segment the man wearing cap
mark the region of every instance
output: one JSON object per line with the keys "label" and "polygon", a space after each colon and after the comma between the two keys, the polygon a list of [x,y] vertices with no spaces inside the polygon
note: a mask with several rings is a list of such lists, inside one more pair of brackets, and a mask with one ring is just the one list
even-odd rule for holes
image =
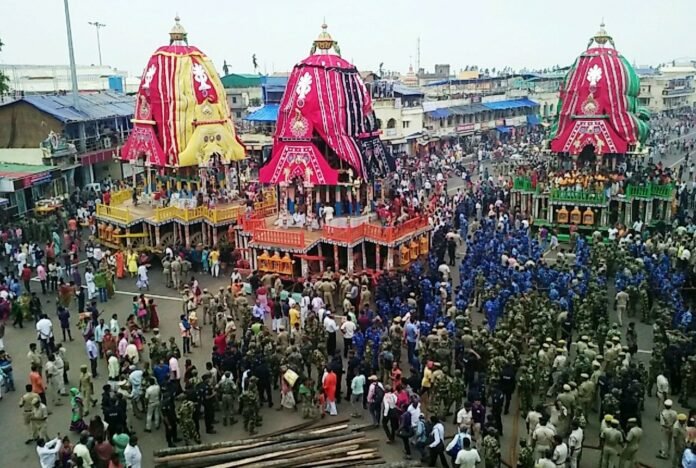
{"label": "man wearing cap", "polygon": [[687,434],[686,427],[687,416],[683,412],[677,415],[677,419],[672,428],[672,438],[674,446],[673,465],[674,468],[680,468],[680,463],[682,459],[683,453],[686,447],[686,438]]}
{"label": "man wearing cap", "polygon": [[658,454],[658,458],[669,459],[672,446],[672,430],[677,420],[677,413],[672,408],[673,403],[671,399],[664,400],[664,408],[660,413],[661,439],[661,448]]}
{"label": "man wearing cap", "polygon": [[545,454],[547,450],[550,450],[553,445],[553,439],[556,431],[548,425],[548,421],[546,417],[542,416],[539,423],[533,432],[532,436],[533,444],[535,451],[535,459],[538,460]]}
{"label": "man wearing cap", "polygon": [[626,435],[626,444],[621,457],[622,466],[631,467],[631,468],[635,466],[635,460],[637,452],[639,448],[643,433],[642,429],[638,426],[638,422],[636,418],[629,418],[627,422],[628,431]]}
{"label": "man wearing cap", "polygon": [[48,441],[47,428],[47,421],[49,414],[46,405],[41,402],[40,398],[36,398],[32,400],[33,407],[31,417],[32,432],[35,439],[42,438]]}
{"label": "man wearing cap", "polygon": [[580,376],[582,381],[578,388],[578,403],[581,407],[584,415],[586,418],[589,417],[589,413],[594,395],[595,391],[595,386],[592,380],[590,380],[588,373],[582,373]]}
{"label": "man wearing cap", "polygon": [[568,441],[570,468],[578,468],[582,452],[582,444],[584,440],[584,432],[577,420],[573,420],[571,425],[572,429]]}
{"label": "man wearing cap", "polygon": [[600,436],[604,440],[604,445],[601,468],[619,468],[620,457],[622,449],[622,445],[624,440],[623,435],[619,427],[619,420],[612,418],[610,422],[610,426],[603,430]]}
{"label": "man wearing cap", "polygon": [[626,311],[628,303],[630,296],[626,291],[622,290],[616,294],[615,301],[616,305],[617,319],[619,326],[622,326],[622,319],[623,315]]}

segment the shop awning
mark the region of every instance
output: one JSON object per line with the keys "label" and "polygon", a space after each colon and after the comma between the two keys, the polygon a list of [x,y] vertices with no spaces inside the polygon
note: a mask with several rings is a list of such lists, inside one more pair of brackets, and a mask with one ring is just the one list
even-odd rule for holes
{"label": "shop awning", "polygon": [[540,125],[541,123],[540,117],[537,115],[533,114],[527,116],[527,121],[529,125]]}
{"label": "shop awning", "polygon": [[503,110],[519,108],[524,107],[534,107],[539,105],[538,103],[527,98],[523,98],[521,99],[507,100],[497,101],[482,103],[484,107],[490,110]]}
{"label": "shop awning", "polygon": [[255,122],[276,122],[278,117],[279,104],[267,104],[253,112],[245,117],[244,120]]}
{"label": "shop awning", "polygon": [[449,109],[454,115],[471,115],[483,112],[488,110],[486,106],[478,103],[472,104],[459,106],[455,106]]}
{"label": "shop awning", "polygon": [[508,133],[510,132],[512,127],[506,126],[498,126],[497,125],[496,130],[502,133]]}
{"label": "shop awning", "polygon": [[427,112],[428,117],[435,119],[439,119],[446,118],[451,115],[451,113],[448,109],[444,108],[439,108],[432,111]]}

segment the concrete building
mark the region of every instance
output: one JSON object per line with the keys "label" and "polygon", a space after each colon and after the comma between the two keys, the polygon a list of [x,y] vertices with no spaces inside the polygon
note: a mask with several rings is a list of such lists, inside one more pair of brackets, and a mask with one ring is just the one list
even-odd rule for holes
{"label": "concrete building", "polygon": [[696,75],[696,68],[689,66],[682,66],[678,67],[663,67],[659,69],[648,68],[636,69],[641,79],[641,88],[638,100],[639,104],[647,108],[652,112],[677,112],[689,108],[693,109],[696,105],[696,87],[693,80]]}
{"label": "concrete building", "polygon": [[426,72],[424,68],[420,68],[416,74],[418,79],[418,84],[421,86],[428,84],[432,82],[447,79],[451,77],[450,72],[451,72],[449,64],[437,64],[434,68],[434,72]]}
{"label": "concrete building", "polygon": [[444,79],[432,81],[422,86],[427,98],[431,100],[445,100],[470,99],[476,96],[480,97],[494,95],[504,95],[510,88],[512,81],[518,78],[515,76],[500,76],[498,77],[481,77],[460,79],[448,77]]}
{"label": "concrete building", "polygon": [[507,99],[505,95],[481,97],[478,103],[471,99],[464,99],[440,101],[427,101],[422,104],[425,112],[424,125],[424,132],[430,137],[467,136],[495,130],[501,134],[511,133],[515,128],[541,124],[539,113],[539,103],[526,97]]}
{"label": "concrete building", "polygon": [[[31,208],[40,196],[59,196],[75,187],[110,178],[117,179],[128,177],[130,165],[121,165],[116,159],[118,149],[130,132],[132,125],[131,120],[135,106],[135,99],[131,96],[109,92],[78,95],[78,108],[74,108],[71,94],[47,95],[26,95],[20,98],[0,104],[0,147],[3,151],[0,161],[12,164],[44,165],[58,169],[61,174],[58,178],[51,169],[52,192],[31,192],[31,197],[22,198],[21,193],[15,201],[18,213]],[[23,180],[28,180],[21,169],[17,171]],[[26,158],[31,154],[31,162]],[[37,161],[36,154],[41,156]]]}
{"label": "concrete building", "polygon": [[[21,97],[21,95],[42,94],[57,94],[63,92],[69,92],[72,88],[69,65],[24,65],[0,64],[0,71],[9,78],[10,97]],[[129,91],[127,88],[130,83],[126,72],[118,70],[109,66],[91,66],[77,66],[77,72],[78,88],[80,92],[90,92],[111,91],[123,93]]]}
{"label": "concrete building", "polygon": [[423,105],[424,93],[416,89],[407,87],[398,83],[382,80],[368,84],[373,100],[373,105],[378,126],[382,132],[381,139],[392,148],[393,152],[408,151],[410,141],[422,135],[424,114]]}
{"label": "concrete building", "polygon": [[539,104],[539,117],[549,124],[556,117],[559,95],[559,91],[566,74],[568,70],[560,70],[548,73],[530,74],[517,77],[510,81],[510,88],[506,95],[511,98],[529,97]]}
{"label": "concrete building", "polygon": [[257,74],[230,74],[220,77],[226,92],[228,102],[232,115],[235,120],[240,120],[246,117],[249,113],[249,107],[261,107],[263,95],[262,88],[262,83],[265,77]]}

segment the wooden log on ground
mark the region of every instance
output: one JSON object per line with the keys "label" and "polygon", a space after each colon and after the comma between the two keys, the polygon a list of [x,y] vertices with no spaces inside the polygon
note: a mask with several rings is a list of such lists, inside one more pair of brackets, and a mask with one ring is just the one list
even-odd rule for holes
{"label": "wooden log on ground", "polygon": [[[250,458],[246,458],[230,462],[212,466],[206,468],[233,468],[259,462],[265,460],[282,457],[286,460],[296,456],[303,456],[309,453],[327,448],[327,445],[323,443],[323,440],[315,440],[317,444],[290,450],[276,450],[272,453],[258,456]],[[334,444],[332,448],[354,445],[353,439],[352,439]],[[298,444],[287,444],[288,447],[297,447]],[[302,453],[297,453],[299,449]]]}
{"label": "wooden log on ground", "polygon": [[214,455],[248,449],[263,446],[272,445],[273,441],[265,441],[256,443],[230,447],[226,447],[201,451],[199,452],[189,452],[161,457],[157,457],[154,459],[155,463],[168,463],[166,462],[189,459],[195,454],[195,456],[201,456]]}
{"label": "wooden log on ground", "polygon": [[421,467],[428,466],[425,464],[417,460],[404,460],[404,461],[385,463],[379,464],[379,468],[402,468]]}
{"label": "wooden log on ground", "polygon": [[349,433],[332,437],[322,438],[316,438],[301,441],[297,441],[292,439],[278,443],[274,443],[255,448],[203,456],[198,452],[194,452],[185,457],[180,457],[176,460],[163,461],[161,458],[155,460],[155,465],[160,468],[203,467],[266,454],[271,452],[276,453],[291,449],[307,447],[315,445],[325,446],[328,445],[356,439],[355,434]]}
{"label": "wooden log on ground", "polygon": [[[286,432],[276,435],[264,435],[256,437],[231,441],[227,441],[212,443],[199,444],[195,445],[160,449],[154,452],[155,457],[161,457],[178,454],[187,454],[221,448],[232,447],[269,441],[274,442],[279,442],[296,439],[301,440],[309,438],[318,438],[322,436],[322,432],[315,432],[316,428],[311,430],[300,432]],[[350,429],[350,426],[345,425],[344,430]],[[327,437],[334,434],[326,434]]]}
{"label": "wooden log on ground", "polygon": [[335,466],[347,466],[363,464],[365,460],[372,460],[380,458],[380,454],[375,450],[374,452],[348,456],[342,456],[339,463],[335,459],[316,461],[300,465],[296,468],[309,468],[321,466],[325,468]]}
{"label": "wooden log on ground", "polygon": [[230,468],[247,465],[253,462],[257,462],[283,456],[287,456],[287,454],[291,454],[300,451],[305,451],[307,448],[301,447],[299,448],[291,449],[280,452],[276,451],[262,455],[250,458],[245,458],[243,459],[211,466],[207,466],[207,468],[219,468],[223,467]]}
{"label": "wooden log on ground", "polygon": [[359,444],[350,445],[350,446],[326,449],[317,453],[311,453],[297,457],[287,458],[279,460],[275,460],[265,463],[256,463],[249,465],[244,465],[248,468],[269,468],[282,466],[284,468],[296,467],[309,462],[313,462],[340,455],[348,451],[359,448]]}

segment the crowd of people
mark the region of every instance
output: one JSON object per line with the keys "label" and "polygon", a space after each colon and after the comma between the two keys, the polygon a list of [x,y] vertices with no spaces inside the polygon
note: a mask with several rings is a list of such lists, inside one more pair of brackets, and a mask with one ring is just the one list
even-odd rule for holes
{"label": "crowd of people", "polygon": [[[527,430],[515,451],[518,467],[582,467],[587,427],[599,428],[601,468],[634,466],[645,428],[657,417],[661,437],[659,455],[673,466],[695,466],[696,412],[676,411],[677,403],[687,409],[696,386],[692,309],[680,292],[696,267],[693,224],[665,232],[627,229],[606,242],[598,232],[588,238],[573,235],[570,247],[558,248],[552,257],[545,256],[545,245],[531,233],[527,216],[510,205],[509,180],[490,176],[478,166],[466,174],[467,185],[451,194],[446,187],[452,173],[446,156],[462,148],[449,148],[442,154],[403,160],[404,167],[421,167],[410,177],[395,176],[385,182],[385,218],[426,206],[434,228],[429,256],[404,271],[390,271],[374,278],[328,270],[290,292],[277,275],[233,271],[229,283],[216,290],[205,285],[219,274],[219,252],[216,247],[189,250],[179,246],[166,247],[162,263],[163,285],[181,293],[178,336],[162,336],[157,305],[147,292],[134,293],[130,311],[105,311],[116,281],[131,277],[139,290],[149,289],[148,259],[133,252],[104,252],[93,240],[81,241],[79,227],[67,224],[63,236],[54,235],[46,242],[30,242],[20,229],[3,230],[5,273],[0,278],[0,378],[2,393],[24,387],[20,402],[27,444],[34,444],[42,466],[143,467],[134,421],[142,418],[145,432],[161,431],[168,446],[197,444],[224,428],[239,423],[252,435],[264,424],[264,406],[281,411],[297,411],[307,419],[344,414],[366,419],[385,434],[387,443],[400,442],[406,459],[415,457],[430,465],[499,467],[504,457],[499,438],[509,430],[502,417],[518,408]],[[27,345],[28,369],[16,369],[12,357],[24,349],[5,349],[3,339],[10,316],[18,328],[33,320],[38,339]],[[66,428],[75,435],[50,437],[46,427],[52,410],[66,400],[71,408]],[[85,343],[76,383],[72,386],[66,348],[74,338]],[[652,352],[647,365],[639,357],[637,321],[652,325]],[[507,144],[515,148],[534,143],[535,134]],[[657,414],[644,412],[646,399],[656,397]],[[45,299],[56,296],[55,316]],[[199,368],[194,361],[212,350],[211,354]]]}

